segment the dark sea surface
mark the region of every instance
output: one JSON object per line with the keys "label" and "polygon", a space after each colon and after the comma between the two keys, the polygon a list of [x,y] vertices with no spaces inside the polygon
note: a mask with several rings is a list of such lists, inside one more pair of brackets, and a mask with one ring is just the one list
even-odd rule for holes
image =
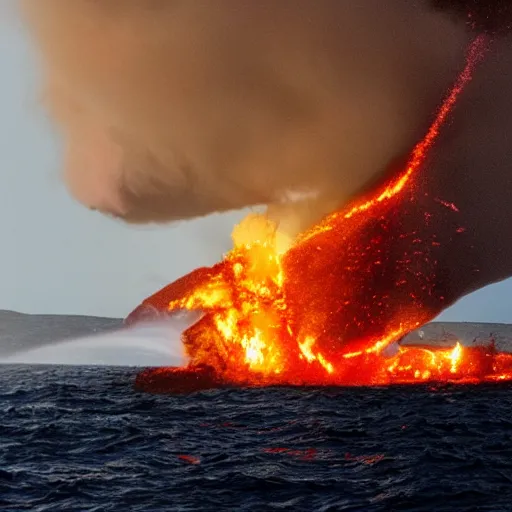
{"label": "dark sea surface", "polygon": [[474,386],[424,386],[363,389],[286,389],[213,390],[186,396],[153,396],[132,390],[136,369],[125,368],[13,366],[0,366],[0,512],[28,510],[40,512],[77,511],[305,510],[316,511],[512,511],[512,384]]}

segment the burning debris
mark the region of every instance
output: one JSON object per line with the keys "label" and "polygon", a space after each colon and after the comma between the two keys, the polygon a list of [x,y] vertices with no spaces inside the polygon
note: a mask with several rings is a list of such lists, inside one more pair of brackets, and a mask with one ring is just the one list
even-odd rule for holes
{"label": "burning debris", "polygon": [[290,374],[262,379],[245,370],[245,379],[239,371],[240,380],[232,381],[222,378],[212,366],[192,366],[184,368],[150,368],[139,373],[136,380],[136,387],[144,391],[160,393],[186,393],[215,388],[267,386],[377,386],[399,384],[443,383],[472,384],[496,382],[512,380],[512,354],[498,352],[492,340],[488,345],[465,347],[458,343],[452,348],[443,348],[415,346],[400,347],[398,353],[388,359],[379,354],[355,354],[345,353],[341,359],[341,367],[322,368],[311,359],[310,366],[302,365],[293,373],[293,379],[288,379]]}
{"label": "burning debris", "polygon": [[[420,169],[425,162],[429,150],[486,49],[486,38],[480,35],[469,48],[466,66],[443,104],[425,137],[414,149],[404,171],[376,194],[365,198],[332,215],[297,239],[283,252],[277,226],[264,216],[250,215],[233,231],[234,248],[215,267],[199,269],[173,283],[148,299],[127,318],[128,323],[137,321],[150,313],[171,313],[182,309],[203,311],[201,319],[183,333],[182,339],[190,361],[188,368],[149,369],[138,376],[137,387],[149,391],[186,391],[224,386],[313,385],[379,385],[436,381],[474,382],[512,379],[512,355],[498,353],[493,345],[467,348],[457,344],[449,348],[417,347],[396,345],[394,351],[385,350],[408,332],[432,319],[450,300],[450,283],[442,275],[438,262],[444,246],[456,247],[467,231],[457,223],[457,206],[441,198],[429,197],[422,185]],[[448,218],[454,229],[447,240],[437,237],[436,226]],[[421,210],[421,223],[416,213]]]}

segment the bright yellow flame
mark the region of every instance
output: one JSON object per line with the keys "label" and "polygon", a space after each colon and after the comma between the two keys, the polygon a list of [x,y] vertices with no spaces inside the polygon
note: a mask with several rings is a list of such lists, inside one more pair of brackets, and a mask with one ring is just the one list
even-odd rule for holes
{"label": "bright yellow flame", "polygon": [[320,364],[324,367],[329,374],[332,374],[334,370],[333,365],[329,362],[319,353],[318,356],[318,360]]}
{"label": "bright yellow flame", "polygon": [[343,357],[343,358],[348,359],[357,357],[361,355],[362,355],[363,352],[361,351],[356,351],[358,352],[353,352],[344,354]]}
{"label": "bright yellow flame", "polygon": [[308,362],[312,362],[312,361],[316,360],[316,356],[313,353],[311,349],[315,342],[314,338],[310,336],[307,336],[304,341],[303,343],[299,343],[299,347],[302,353]]}
{"label": "bright yellow flame", "polygon": [[286,307],[285,300],[281,297],[284,277],[280,256],[276,248],[277,225],[262,215],[250,214],[233,230],[234,249],[226,256],[231,262],[232,277],[222,274],[212,279],[205,285],[196,289],[190,297],[169,303],[170,309],[199,309],[212,312],[211,318],[222,340],[221,350],[232,361],[244,362],[251,370],[265,375],[282,372],[284,368],[283,355],[277,339],[281,320],[281,313]]}
{"label": "bright yellow flame", "polygon": [[309,363],[314,361],[318,361],[323,368],[330,374],[334,373],[334,368],[332,364],[328,361],[325,358],[321,353],[313,354],[312,348],[316,340],[311,336],[307,336],[303,342],[298,344],[300,350],[303,355]]}
{"label": "bright yellow flame", "polygon": [[255,329],[255,335],[248,339],[245,336],[242,340],[242,346],[245,350],[245,360],[249,365],[251,369],[264,364],[265,358],[262,351],[266,348],[266,344],[262,339],[262,333],[259,329]]}
{"label": "bright yellow flame", "polygon": [[452,351],[449,356],[449,358],[451,361],[451,365],[450,372],[452,373],[456,373],[459,364],[462,356],[462,347],[458,341],[457,343]]}

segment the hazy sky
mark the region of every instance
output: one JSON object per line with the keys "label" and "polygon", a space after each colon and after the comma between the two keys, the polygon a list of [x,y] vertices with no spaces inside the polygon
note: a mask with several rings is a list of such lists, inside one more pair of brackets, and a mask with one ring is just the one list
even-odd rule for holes
{"label": "hazy sky", "polygon": [[[4,7],[11,0],[0,0],[0,65],[2,79],[0,83],[0,233],[2,240],[0,255],[0,308],[32,313],[70,313],[109,316],[123,316],[145,297],[170,281],[198,266],[215,262],[230,245],[229,235],[233,225],[242,215],[218,216],[177,226],[136,228],[129,227],[91,212],[76,204],[69,198],[59,180],[58,141],[37,103],[36,90],[36,71],[23,28],[10,16],[5,16]],[[466,321],[512,322],[512,281],[507,281],[480,291],[464,299],[442,315],[443,320]]]}

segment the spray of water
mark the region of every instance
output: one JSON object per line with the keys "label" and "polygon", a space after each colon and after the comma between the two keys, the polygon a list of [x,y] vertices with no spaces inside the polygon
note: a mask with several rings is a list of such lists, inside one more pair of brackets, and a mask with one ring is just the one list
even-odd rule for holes
{"label": "spray of water", "polygon": [[154,320],[116,330],[83,337],[67,339],[15,352],[1,359],[0,364],[38,364],[83,365],[136,366],[180,366],[187,363],[180,338],[183,331],[198,319],[198,315],[194,314],[178,315],[168,319]]}

